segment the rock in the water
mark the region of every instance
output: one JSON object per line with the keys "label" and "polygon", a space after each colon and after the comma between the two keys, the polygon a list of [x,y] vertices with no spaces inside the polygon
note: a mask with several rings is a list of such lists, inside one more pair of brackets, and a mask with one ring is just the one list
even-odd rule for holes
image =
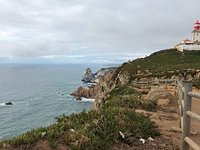
{"label": "rock in the water", "polygon": [[5,105],[13,105],[13,103],[11,102],[6,102]]}
{"label": "rock in the water", "polygon": [[94,86],[96,87],[79,87],[77,90],[70,94],[70,95],[74,96],[77,100],[81,100],[81,97],[90,98],[95,98],[96,94],[100,91],[100,87],[98,86]]}
{"label": "rock in the water", "polygon": [[[114,86],[113,85],[113,81],[111,84],[110,82],[116,69],[115,67],[111,67],[109,68],[103,68],[101,69],[97,72],[93,74],[90,68],[87,68],[83,78],[82,81],[87,83],[88,86],[86,87],[80,87],[75,91],[70,94],[70,95],[74,96],[76,100],[81,100],[82,97],[87,98],[95,99],[94,105],[96,106],[99,104],[96,105],[96,102],[101,99],[105,97],[106,93],[107,93],[112,90]],[[102,94],[103,96],[103,97],[101,96]],[[97,97],[97,101],[96,99]]]}
{"label": "rock in the water", "polygon": [[95,78],[95,76],[92,72],[90,68],[87,68],[85,71],[85,73],[82,80],[84,82],[94,82]]}

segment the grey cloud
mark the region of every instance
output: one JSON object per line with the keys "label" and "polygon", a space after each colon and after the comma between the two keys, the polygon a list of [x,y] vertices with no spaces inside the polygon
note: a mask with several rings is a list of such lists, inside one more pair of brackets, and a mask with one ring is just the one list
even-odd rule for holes
{"label": "grey cloud", "polygon": [[193,23],[200,16],[198,8],[199,0],[169,0],[167,1],[159,0],[150,1],[142,0],[127,1],[121,0],[51,0],[0,0],[0,51],[1,55],[6,56],[10,58],[15,57],[39,57],[51,55],[65,56],[68,55],[88,55],[92,53],[99,55],[111,55],[116,54],[120,55],[126,53],[133,54],[147,54],[155,50],[172,47],[175,44],[184,38],[190,38],[190,33],[192,29]]}

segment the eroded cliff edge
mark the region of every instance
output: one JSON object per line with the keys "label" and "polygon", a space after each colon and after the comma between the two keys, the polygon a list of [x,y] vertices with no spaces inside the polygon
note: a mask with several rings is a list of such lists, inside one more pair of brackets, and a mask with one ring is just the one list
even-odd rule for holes
{"label": "eroded cliff edge", "polygon": [[195,83],[193,84],[198,87],[200,82],[200,70],[199,66],[200,62],[200,52],[196,51],[186,51],[182,53],[173,49],[168,49],[170,50],[165,50],[154,53],[149,56],[144,58],[140,58],[132,61],[126,62],[117,68],[108,68],[107,71],[98,76],[97,81],[95,86],[91,87],[79,87],[76,91],[71,94],[77,97],[95,98],[95,100],[93,105],[93,109],[96,110],[103,104],[110,95],[110,92],[116,87],[123,86],[127,86],[131,87],[135,90],[141,94],[148,94],[150,91],[150,87],[140,86],[136,83],[150,83],[159,84],[158,82],[162,80],[174,80],[178,79],[191,80]]}

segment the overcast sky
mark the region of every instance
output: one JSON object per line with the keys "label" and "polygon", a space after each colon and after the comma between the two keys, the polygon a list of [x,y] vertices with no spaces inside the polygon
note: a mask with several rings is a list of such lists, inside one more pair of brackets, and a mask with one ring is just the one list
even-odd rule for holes
{"label": "overcast sky", "polygon": [[191,38],[191,32],[193,28],[193,24],[198,18],[200,21],[200,12],[199,10],[200,0],[169,0],[165,1],[161,0],[0,0],[0,62],[84,62],[88,61],[93,62],[101,62],[110,63],[118,61],[124,61],[128,59],[132,59],[146,55],[158,50],[172,47],[181,40],[187,38]]}

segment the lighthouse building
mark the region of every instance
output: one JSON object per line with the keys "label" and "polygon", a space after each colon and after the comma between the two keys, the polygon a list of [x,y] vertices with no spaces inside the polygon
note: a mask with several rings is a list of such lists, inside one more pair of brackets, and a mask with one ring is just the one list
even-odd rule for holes
{"label": "lighthouse building", "polygon": [[194,28],[192,32],[192,40],[187,39],[182,41],[174,47],[176,48],[176,49],[182,52],[185,50],[200,50],[200,24],[197,20],[194,25]]}
{"label": "lighthouse building", "polygon": [[199,41],[200,43],[200,23],[197,21],[194,26],[194,30],[192,32],[192,39],[193,41],[198,43]]}

